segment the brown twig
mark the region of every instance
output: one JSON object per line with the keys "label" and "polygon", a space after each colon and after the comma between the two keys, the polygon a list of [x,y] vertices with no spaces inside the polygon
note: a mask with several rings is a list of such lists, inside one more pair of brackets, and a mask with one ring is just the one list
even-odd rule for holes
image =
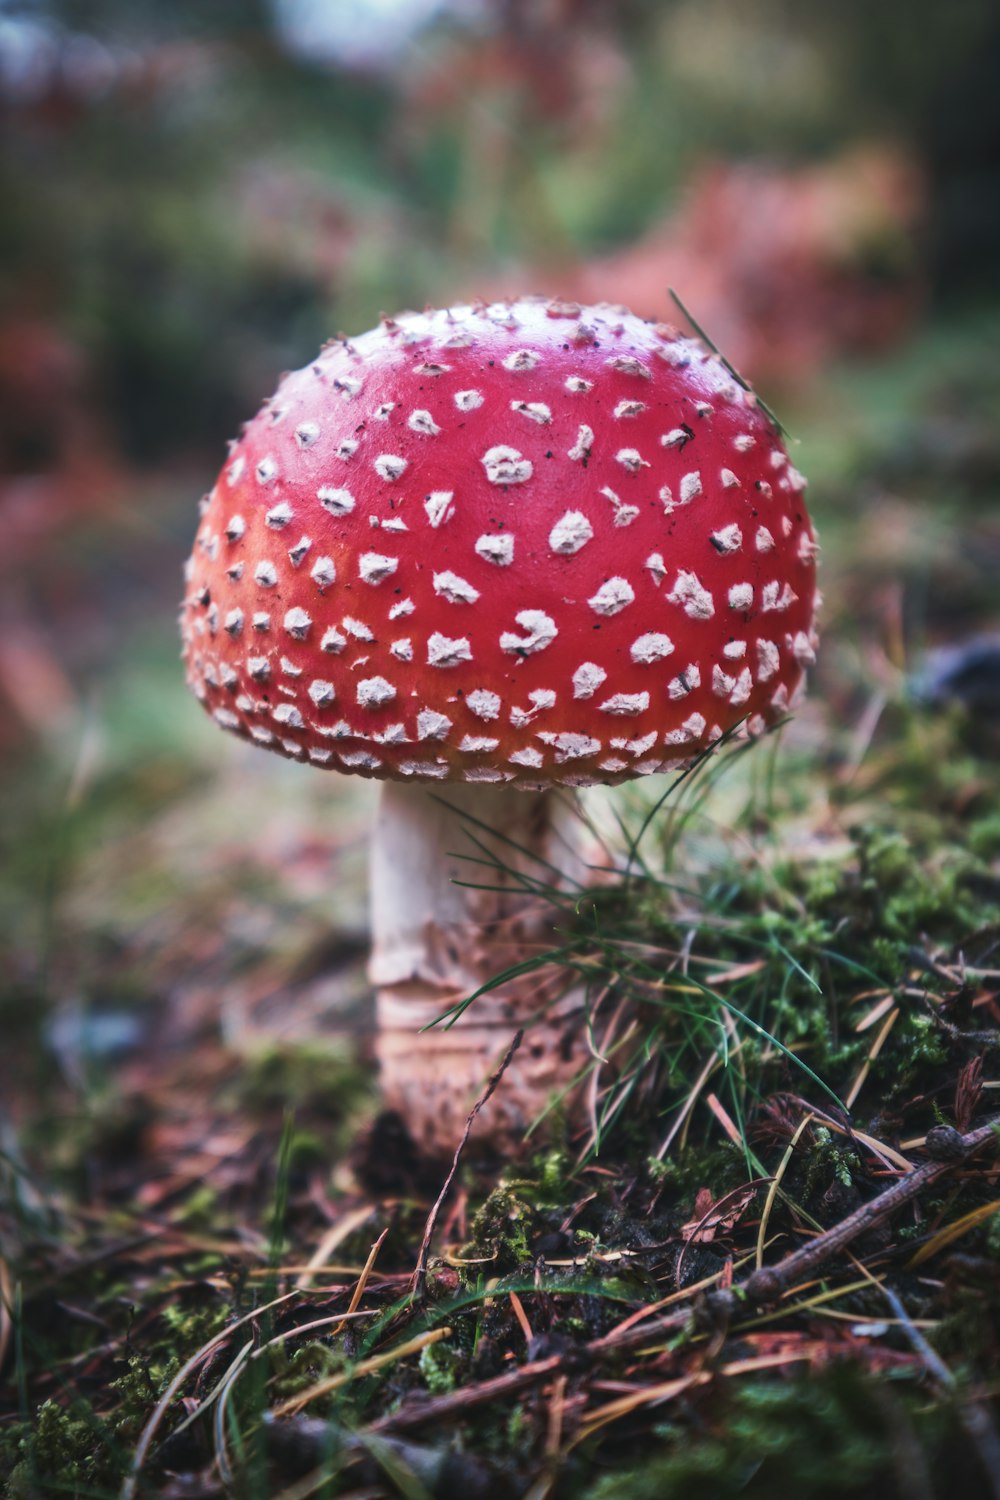
{"label": "brown twig", "polygon": [[501,1063],[469,1113],[462,1136],[456,1148],[451,1166],[436,1200],[429,1213],[411,1285],[412,1296],[417,1300],[424,1294],[430,1247],[440,1213],[457,1171],[461,1157],[478,1114],[493,1094],[522,1041],[524,1032],[521,1028],[515,1035]]}
{"label": "brown twig", "polygon": [[[745,1281],[730,1290],[717,1290],[706,1297],[714,1314],[725,1317],[778,1299],[800,1280],[810,1275],[853,1240],[888,1219],[901,1207],[997,1137],[998,1120],[993,1120],[964,1136],[955,1134],[953,1158],[929,1161],[890,1186],[884,1192],[803,1247],[783,1258],[776,1266],[755,1270]],[[465,1386],[439,1397],[409,1402],[371,1425],[370,1432],[409,1428],[445,1419],[452,1420],[475,1407],[516,1394],[560,1370],[567,1356],[557,1353],[474,1385]],[[641,1348],[683,1331],[690,1323],[690,1307],[681,1307],[664,1316],[628,1326],[579,1347],[571,1357],[582,1367],[609,1354]]]}
{"label": "brown twig", "polygon": [[738,1288],[729,1293],[716,1295],[737,1298],[755,1305],[776,1300],[797,1281],[809,1276],[822,1264],[853,1240],[884,1222],[898,1210],[997,1136],[997,1120],[992,1120],[966,1136],[955,1134],[948,1160],[930,1160],[895,1182],[876,1198],[862,1205],[845,1219],[775,1265],[757,1270]]}

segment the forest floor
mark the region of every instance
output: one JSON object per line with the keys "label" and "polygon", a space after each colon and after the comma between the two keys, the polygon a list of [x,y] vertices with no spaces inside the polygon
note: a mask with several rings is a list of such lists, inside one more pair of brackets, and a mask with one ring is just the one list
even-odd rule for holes
{"label": "forest floor", "polygon": [[185,701],[170,623],[134,614],[72,755],[22,754],[3,781],[0,906],[8,955],[0,995],[0,1487],[13,1500],[37,1496],[442,1497],[850,1496],[925,1500],[962,1488],[1000,1497],[1000,1156],[992,1123],[1000,1116],[1000,469],[998,316],[938,325],[881,365],[830,373],[790,416],[824,546],[824,645],[808,705],[791,725],[752,750],[730,745],[678,787],[630,787],[615,795],[620,875],[571,908],[553,891],[553,932],[592,995],[594,1044],[612,1057],[596,1080],[590,1129],[504,1166],[481,1157],[474,1122],[444,1203],[445,1167],[420,1162],[378,1107],[367,1013],[364,847],[372,790],[229,747],[218,767],[216,734]]}

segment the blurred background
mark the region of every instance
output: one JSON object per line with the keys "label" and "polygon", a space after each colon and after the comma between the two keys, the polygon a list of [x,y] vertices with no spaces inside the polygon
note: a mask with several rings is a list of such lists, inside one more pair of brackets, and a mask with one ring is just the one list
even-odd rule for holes
{"label": "blurred background", "polygon": [[[199,496],[212,485],[229,439],[286,370],[306,362],[327,336],[366,329],[382,311],[528,290],[620,302],[649,317],[678,318],[668,286],[776,408],[795,437],[825,549],[826,647],[810,710],[796,731],[818,770],[853,775],[892,699],[917,688],[933,698],[946,671],[934,649],[986,642],[986,666],[973,681],[983,738],[998,735],[1000,687],[987,643],[1000,626],[1000,355],[1000,10],[988,0],[838,0],[268,0],[0,0],[0,1032],[0,1130],[39,1122],[39,1102],[57,1090],[64,1122],[138,1139],[141,1098],[171,1056],[173,1103],[155,1125],[165,1154],[193,1127],[180,1100],[224,1072],[205,1037],[244,1049],[311,1014],[328,1034],[354,1035],[365,996],[364,842],[372,788],[354,779],[308,773],[220,736],[184,690],[173,621]],[[94,1105],[122,1060],[129,1062],[129,1104]],[[199,1122],[197,1146],[215,1161],[230,1141]],[[243,1078],[279,1098],[272,1058]]]}

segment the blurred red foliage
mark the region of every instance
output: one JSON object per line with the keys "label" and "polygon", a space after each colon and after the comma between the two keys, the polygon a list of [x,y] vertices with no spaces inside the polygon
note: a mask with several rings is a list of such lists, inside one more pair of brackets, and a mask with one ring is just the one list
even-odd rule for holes
{"label": "blurred red foliage", "polygon": [[915,241],[924,202],[922,176],[914,160],[901,150],[872,146],[847,153],[822,166],[790,170],[767,164],[706,163],[693,178],[682,206],[633,245],[573,271],[558,289],[585,301],[620,301],[642,316],[661,318],[672,313],[668,288],[673,287],[729,359],[755,379],[791,383],[840,353],[873,352],[891,346],[909,330],[924,301]]}
{"label": "blurred red foliage", "polygon": [[127,477],[101,419],[86,359],[70,339],[41,317],[15,311],[0,323],[0,531],[0,747],[18,739],[25,728],[37,733],[56,732],[74,707],[74,693],[34,606],[33,579],[41,577],[46,598],[58,602],[61,596],[60,571],[67,569],[66,552],[60,564],[58,538],[71,525],[113,512],[120,499]]}

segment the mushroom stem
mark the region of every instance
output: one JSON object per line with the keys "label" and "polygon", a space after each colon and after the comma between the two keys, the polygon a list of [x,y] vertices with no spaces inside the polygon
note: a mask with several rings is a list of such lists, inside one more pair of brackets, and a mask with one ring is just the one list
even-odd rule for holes
{"label": "mushroom stem", "polygon": [[502,1150],[514,1148],[554,1094],[570,1089],[582,1066],[583,995],[558,966],[531,971],[479,996],[451,1026],[428,1026],[504,970],[557,947],[556,910],[542,887],[576,888],[589,880],[584,853],[585,827],[568,793],[451,784],[430,786],[386,781],[382,786],[373,842],[371,873],[373,949],[369,972],[376,991],[379,1059],[386,1105],[400,1113],[419,1147],[430,1156],[452,1151],[469,1109],[521,1025],[531,1028],[500,1089],[481,1114],[476,1140]]}

